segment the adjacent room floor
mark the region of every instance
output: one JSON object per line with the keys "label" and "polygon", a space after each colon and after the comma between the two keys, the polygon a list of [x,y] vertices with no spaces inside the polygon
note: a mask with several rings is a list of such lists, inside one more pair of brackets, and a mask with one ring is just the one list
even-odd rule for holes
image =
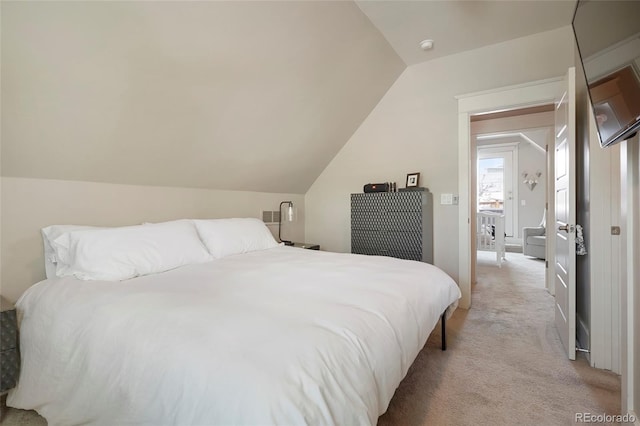
{"label": "adjacent room floor", "polygon": [[[590,368],[584,358],[573,362],[567,360],[554,326],[553,298],[544,288],[544,269],[542,261],[529,258],[517,253],[507,253],[507,262],[497,269],[492,253],[478,253],[478,281],[473,290],[473,307],[468,311],[458,309],[448,323],[448,351],[439,350],[440,337],[438,326],[397,391],[387,411],[379,420],[379,425],[550,425],[565,425],[575,423],[576,413],[620,414],[620,379],[617,374]],[[34,412],[10,409],[4,412],[3,425],[20,426],[43,425],[47,423]]]}

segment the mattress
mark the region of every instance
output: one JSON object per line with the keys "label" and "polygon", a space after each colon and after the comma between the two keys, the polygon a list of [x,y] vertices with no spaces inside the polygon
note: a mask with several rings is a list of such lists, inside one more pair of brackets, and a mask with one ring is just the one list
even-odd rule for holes
{"label": "mattress", "polygon": [[31,287],[18,302],[22,369],[17,387],[10,392],[6,403],[12,407],[37,410],[52,425],[109,425],[320,424],[375,424],[444,311],[455,307],[461,291],[447,274],[430,264],[393,258],[312,251],[289,247],[276,247],[119,282],[81,281],[71,277],[45,280]]}

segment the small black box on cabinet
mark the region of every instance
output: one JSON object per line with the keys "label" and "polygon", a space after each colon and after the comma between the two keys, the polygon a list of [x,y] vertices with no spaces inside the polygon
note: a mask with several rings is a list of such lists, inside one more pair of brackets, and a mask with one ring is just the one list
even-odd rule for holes
{"label": "small black box on cabinet", "polygon": [[390,192],[390,184],[388,183],[371,183],[364,185],[363,193],[387,192]]}

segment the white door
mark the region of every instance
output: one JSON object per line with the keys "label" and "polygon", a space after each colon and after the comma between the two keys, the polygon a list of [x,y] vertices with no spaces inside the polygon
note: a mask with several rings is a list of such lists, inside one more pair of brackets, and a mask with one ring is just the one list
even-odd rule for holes
{"label": "white door", "polygon": [[565,77],[565,84],[555,103],[555,152],[554,189],[555,201],[554,228],[548,230],[548,237],[555,235],[555,252],[553,269],[555,276],[555,323],[569,359],[575,360],[576,312],[575,263],[575,223],[576,219],[575,168],[575,68],[571,67]]}
{"label": "white door", "polygon": [[507,237],[517,237],[517,210],[515,201],[517,197],[516,175],[518,170],[514,166],[515,161],[516,146],[512,145],[507,151],[503,148],[478,147],[477,181],[477,211],[505,214],[505,233]]}

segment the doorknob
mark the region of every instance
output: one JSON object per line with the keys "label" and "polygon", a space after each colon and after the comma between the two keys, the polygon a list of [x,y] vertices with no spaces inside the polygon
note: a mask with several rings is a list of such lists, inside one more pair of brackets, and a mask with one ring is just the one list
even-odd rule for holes
{"label": "doorknob", "polygon": [[573,232],[574,228],[574,226],[572,225],[567,224],[567,225],[560,226],[558,227],[558,231],[564,231],[568,233],[569,233]]}

